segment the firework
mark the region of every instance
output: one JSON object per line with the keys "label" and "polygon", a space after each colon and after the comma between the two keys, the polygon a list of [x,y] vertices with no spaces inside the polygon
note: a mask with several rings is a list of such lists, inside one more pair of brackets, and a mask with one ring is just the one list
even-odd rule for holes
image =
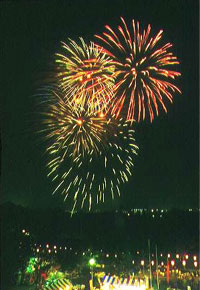
{"label": "firework", "polygon": [[107,54],[102,52],[102,49],[97,49],[91,41],[88,46],[81,37],[79,43],[77,43],[70,39],[68,44],[62,42],[62,46],[64,50],[64,54],[56,54],[56,60],[58,72],[57,76],[60,83],[66,94],[66,97],[73,107],[81,106],[82,108],[87,102],[87,106],[90,110],[99,111],[106,107],[107,102],[109,102],[112,97],[112,88],[114,84],[113,72],[115,67],[114,66],[111,58]]}
{"label": "firework", "polygon": [[44,110],[42,114],[43,118],[43,129],[39,132],[45,132],[45,137],[51,145],[47,147],[47,151],[51,153],[58,152],[63,160],[66,155],[75,158],[80,155],[83,157],[93,151],[99,151],[103,145],[106,138],[105,132],[108,121],[106,119],[103,112],[99,113],[94,113],[86,109],[87,107],[75,110],[65,97],[65,93],[59,88],[52,89],[46,90],[45,94],[46,98],[44,102]]}
{"label": "firework", "polygon": [[43,112],[43,131],[48,142],[48,146],[46,151],[48,155],[48,162],[47,167],[49,172],[48,175],[55,183],[55,188],[54,192],[61,192],[65,200],[68,196],[73,202],[72,213],[77,205],[83,207],[85,203],[90,210],[93,203],[104,202],[106,195],[110,194],[113,199],[116,194],[120,195],[120,188],[121,184],[127,182],[132,173],[134,156],[137,152],[137,147],[133,136],[134,132],[129,122],[120,119],[116,120],[101,113],[93,113],[86,110],[74,110],[65,99],[65,95],[58,90],[53,90],[49,92],[45,106],[45,112]]}
{"label": "firework", "polygon": [[[103,36],[95,35],[98,39],[104,48],[103,52],[107,53],[113,60],[113,64],[115,65],[115,72],[112,74],[116,82],[113,88],[115,97],[112,100],[110,107],[111,112],[118,116],[122,110],[126,111],[127,120],[135,119],[139,122],[141,118],[144,120],[148,111],[151,123],[154,118],[154,114],[158,115],[160,105],[166,113],[167,111],[164,101],[166,97],[172,104],[173,98],[172,94],[176,92],[182,92],[170,81],[181,75],[179,72],[173,70],[169,70],[170,66],[179,64],[176,57],[169,50],[173,45],[169,43],[160,46],[163,31],[161,29],[155,37],[150,37],[151,27],[149,24],[146,31],[141,32],[139,22],[135,23],[133,19],[130,32],[123,18],[121,18],[123,25],[118,27],[118,31],[115,31],[107,25],[105,26],[107,31],[103,33]],[[98,43],[97,48],[101,47]]]}

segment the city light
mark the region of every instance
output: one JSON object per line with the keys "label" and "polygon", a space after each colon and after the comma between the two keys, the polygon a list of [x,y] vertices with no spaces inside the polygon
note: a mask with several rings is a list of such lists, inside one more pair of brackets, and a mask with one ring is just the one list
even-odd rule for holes
{"label": "city light", "polygon": [[[175,259],[181,259],[182,266],[185,268],[191,264],[188,262],[191,256],[193,271],[197,270],[198,264],[198,255],[191,255],[191,253],[185,254],[183,256],[183,261],[181,255],[176,253],[174,255],[169,253],[165,255],[159,252],[159,256],[163,256],[164,258],[168,258],[168,263],[170,263],[171,270],[170,268],[171,273],[176,273],[177,277],[181,277],[184,275],[184,271],[179,269],[177,263],[180,262]],[[119,281],[112,282],[112,279],[108,281],[105,281],[104,286],[100,290],[111,290],[114,285],[114,290],[126,290],[143,289],[143,284],[138,284],[134,281],[138,280],[134,277],[134,273],[132,273],[130,282],[125,278],[123,278]],[[35,249],[36,253],[43,252],[44,248],[50,256],[52,254],[57,255],[57,250],[60,249],[60,246],[56,245],[45,244],[41,249],[38,244],[36,244]],[[98,265],[95,259],[95,255],[89,259],[88,264],[90,271],[92,279],[94,279],[94,275],[98,274],[93,272],[95,268],[104,268],[103,264]],[[131,260],[132,268],[137,267],[139,263],[142,269],[142,275],[146,275],[145,269],[145,265],[149,265],[149,263],[145,261],[147,260],[141,259],[139,261],[135,260]],[[160,269],[159,273],[163,278],[166,270],[163,268],[167,264],[163,261],[158,264],[160,264]],[[116,258],[120,256],[116,253],[111,254],[107,252],[103,252],[101,256],[105,258],[112,257]],[[82,256],[86,255],[86,252],[77,252],[74,247],[72,253],[74,255],[78,255]],[[152,272],[156,264],[155,260],[150,260],[150,264],[152,267]],[[155,259],[155,254],[150,253],[151,259]],[[66,247],[62,246],[62,252]],[[116,268],[117,263],[113,266]],[[90,256],[92,253],[90,250]],[[98,254],[94,252],[94,255]],[[120,252],[122,253],[127,254],[124,252]]]}
{"label": "city light", "polygon": [[174,266],[175,265],[175,261],[173,260],[171,260],[171,265]]}
{"label": "city light", "polygon": [[93,258],[92,257],[89,261],[90,266],[94,266],[96,263],[95,259]]}

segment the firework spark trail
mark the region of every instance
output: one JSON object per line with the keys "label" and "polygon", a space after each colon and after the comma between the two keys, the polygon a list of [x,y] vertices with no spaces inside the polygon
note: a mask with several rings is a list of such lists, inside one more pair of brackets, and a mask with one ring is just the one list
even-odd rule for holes
{"label": "firework spark trail", "polygon": [[154,118],[154,114],[158,115],[159,111],[159,103],[166,113],[167,109],[164,103],[164,99],[167,98],[172,104],[173,98],[172,93],[181,92],[178,87],[170,81],[181,75],[179,72],[167,69],[169,66],[176,65],[180,63],[169,49],[173,46],[169,43],[159,46],[163,31],[161,29],[156,36],[150,38],[151,27],[149,24],[146,31],[141,32],[139,22],[135,23],[133,19],[130,32],[123,18],[121,18],[124,27],[118,26],[118,31],[115,32],[112,28],[107,25],[105,27],[108,31],[103,33],[103,36],[95,35],[102,45],[96,44],[96,47],[101,50],[103,45],[103,52],[107,53],[112,58],[115,69],[113,76],[116,82],[113,88],[114,92],[114,96],[110,103],[110,112],[118,117],[120,113],[123,109],[126,109],[126,116],[127,120],[137,119],[138,123],[142,119],[144,120],[148,112],[151,123]]}
{"label": "firework spark trail", "polygon": [[76,106],[84,107],[86,103],[89,110],[93,111],[101,111],[106,108],[107,103],[113,98],[113,92],[112,88],[114,84],[113,72],[115,68],[111,58],[107,54],[102,52],[102,49],[97,49],[91,41],[88,46],[81,37],[79,43],[78,43],[68,38],[68,44],[62,42],[62,46],[64,50],[63,54],[56,53],[56,62],[58,71],[57,77],[66,94],[66,97],[73,107],[78,107]]}
{"label": "firework spark trail", "polygon": [[103,114],[95,113],[85,110],[77,110],[71,109],[71,105],[66,102],[65,95],[61,89],[53,89],[48,94],[46,105],[44,102],[43,123],[43,129],[40,131],[44,134],[48,144],[46,151],[49,160],[47,165],[48,171],[48,175],[56,185],[53,194],[60,191],[64,198],[72,198],[74,202],[72,209],[72,213],[79,204],[83,207],[86,203],[90,211],[93,204],[103,202],[110,193],[113,200],[116,195],[120,195],[120,188],[121,184],[127,182],[132,173],[134,161],[134,156],[137,152],[138,147],[135,145],[134,132],[129,122],[122,119],[117,120]]}
{"label": "firework spark trail", "polygon": [[65,94],[59,89],[49,91],[48,98],[46,99],[44,112],[42,113],[43,117],[43,128],[40,132],[45,132],[46,136],[45,138],[51,141],[52,139],[51,145],[47,147],[47,152],[51,152],[52,155],[54,152],[62,152],[62,159],[64,159],[66,155],[72,154],[75,160],[80,154],[83,156],[87,153],[94,151],[98,151],[103,145],[103,140],[106,139],[106,136],[104,137],[105,128],[107,121],[103,113],[93,113],[90,111],[83,108],[80,110],[76,110],[67,102],[65,98]]}

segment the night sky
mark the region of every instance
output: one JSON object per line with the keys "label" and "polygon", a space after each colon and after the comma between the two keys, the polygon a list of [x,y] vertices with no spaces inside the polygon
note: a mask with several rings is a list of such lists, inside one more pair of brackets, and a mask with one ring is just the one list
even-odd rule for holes
{"label": "night sky", "polygon": [[36,109],[37,99],[34,95],[41,84],[43,75],[47,72],[53,60],[54,53],[60,51],[60,40],[64,41],[69,37],[76,40],[81,36],[87,41],[94,40],[93,35],[103,33],[106,23],[115,28],[120,22],[120,16],[124,17],[128,24],[132,19],[139,20],[144,28],[150,23],[155,36],[160,29],[164,30],[163,37],[165,41],[173,43],[173,51],[182,64],[178,67],[183,76],[175,83],[182,89],[182,95],[176,93],[173,105],[167,103],[168,115],[161,111],[152,124],[147,121],[135,125],[135,134],[136,142],[140,148],[138,156],[135,160],[134,173],[130,181],[123,189],[121,199],[117,198],[113,203],[107,202],[101,209],[115,209],[119,207],[132,208],[156,207],[175,208],[189,208],[198,206],[199,161],[198,156],[199,140],[198,131],[199,117],[198,112],[199,106],[198,79],[198,34],[198,0],[170,0],[152,1],[146,0],[116,1],[64,1],[1,1],[1,41],[3,45],[3,54],[1,66],[3,68],[1,92],[3,103],[1,111],[2,115],[2,161],[1,188],[3,192],[1,202],[10,201],[24,206],[35,207],[68,207],[58,195],[52,197],[53,187],[50,180],[46,178],[45,158],[43,154],[44,146],[33,130],[40,126],[40,121],[33,116]]}

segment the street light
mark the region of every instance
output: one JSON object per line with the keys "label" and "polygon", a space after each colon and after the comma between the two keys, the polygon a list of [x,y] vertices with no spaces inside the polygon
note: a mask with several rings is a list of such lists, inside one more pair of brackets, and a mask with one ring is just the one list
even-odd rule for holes
{"label": "street light", "polygon": [[93,258],[92,257],[89,261],[90,269],[91,269],[91,273],[92,287],[93,289],[93,268],[96,264],[96,260]]}
{"label": "street light", "polygon": [[95,259],[93,258],[92,257],[89,261],[90,266],[94,266],[96,263]]}
{"label": "street light", "polygon": [[175,264],[175,261],[173,260],[171,260],[171,262],[172,268]]}
{"label": "street light", "polygon": [[141,260],[141,265],[143,268],[143,276],[144,274],[144,260]]}
{"label": "street light", "polygon": [[198,264],[197,261],[194,261],[194,265],[196,268]]}

